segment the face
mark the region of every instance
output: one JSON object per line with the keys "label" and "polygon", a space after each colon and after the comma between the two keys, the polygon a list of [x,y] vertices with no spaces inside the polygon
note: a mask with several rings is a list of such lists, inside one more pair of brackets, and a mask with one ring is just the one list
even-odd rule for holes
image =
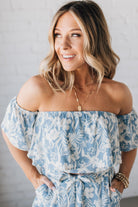
{"label": "face", "polygon": [[81,70],[83,68],[88,67],[83,57],[83,43],[84,39],[83,34],[78,24],[70,12],[67,12],[60,17],[57,23],[56,27],[54,31],[55,41],[55,50],[58,57],[61,63],[64,70],[69,71]]}

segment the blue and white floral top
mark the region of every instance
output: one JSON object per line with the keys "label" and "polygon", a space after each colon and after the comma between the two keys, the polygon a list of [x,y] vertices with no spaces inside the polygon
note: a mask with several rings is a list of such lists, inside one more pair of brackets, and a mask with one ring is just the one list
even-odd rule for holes
{"label": "blue and white floral top", "polygon": [[114,113],[102,111],[61,111],[31,112],[21,108],[16,101],[16,97],[14,97],[9,104],[3,121],[1,126],[12,144],[21,150],[28,151],[27,156],[31,159],[33,164],[38,170],[42,174],[48,177],[53,182],[56,187],[56,191],[53,191],[44,184],[43,184],[36,189],[36,195],[32,207],[104,207],[119,207],[120,205],[121,194],[119,191],[113,192],[110,191],[111,182],[114,175],[114,167],[121,163],[121,151],[129,151],[137,147],[138,147],[138,117],[134,110],[125,115],[115,115]]}
{"label": "blue and white floral top", "polygon": [[47,171],[54,174],[58,171],[63,171],[67,173],[85,173],[94,172],[99,173],[108,169],[121,163],[121,151],[129,151],[137,147],[138,147],[138,118],[136,113],[133,109],[129,114],[123,115],[115,115],[114,113],[102,111],[58,111],[36,112],[31,112],[23,109],[16,103],[16,96],[11,101],[8,107],[3,121],[1,126],[4,131],[13,145],[21,150],[28,151],[28,157],[32,159],[33,163],[42,174]]}

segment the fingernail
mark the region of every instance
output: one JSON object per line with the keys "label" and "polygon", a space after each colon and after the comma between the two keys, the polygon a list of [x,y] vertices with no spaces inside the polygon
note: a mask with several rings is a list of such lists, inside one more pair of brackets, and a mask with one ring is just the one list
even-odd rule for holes
{"label": "fingernail", "polygon": [[52,189],[54,192],[56,189],[56,187],[53,186]]}
{"label": "fingernail", "polygon": [[115,188],[111,188],[113,187],[110,188],[112,192],[115,192]]}

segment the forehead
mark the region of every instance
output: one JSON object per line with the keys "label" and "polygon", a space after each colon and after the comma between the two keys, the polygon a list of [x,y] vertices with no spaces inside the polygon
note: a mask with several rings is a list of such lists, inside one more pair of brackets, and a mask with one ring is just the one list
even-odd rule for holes
{"label": "forehead", "polygon": [[58,20],[56,26],[55,30],[56,29],[74,29],[72,28],[80,29],[80,26],[79,25],[72,14],[69,12],[67,12],[61,16]]}

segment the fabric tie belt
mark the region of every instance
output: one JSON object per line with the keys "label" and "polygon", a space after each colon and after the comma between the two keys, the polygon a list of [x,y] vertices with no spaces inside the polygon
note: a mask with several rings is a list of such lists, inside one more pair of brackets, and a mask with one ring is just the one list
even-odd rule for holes
{"label": "fabric tie belt", "polygon": [[93,185],[97,183],[97,184],[102,182],[104,178],[104,176],[108,175],[108,177],[112,174],[114,173],[113,168],[111,168],[107,170],[99,173],[82,173],[78,174],[72,173],[63,172],[60,177],[57,183],[57,188],[60,188],[58,187],[64,185],[65,189],[68,190],[74,186],[72,185],[77,185],[77,189],[80,185],[81,189],[85,184],[91,185],[89,184],[93,183]]}

